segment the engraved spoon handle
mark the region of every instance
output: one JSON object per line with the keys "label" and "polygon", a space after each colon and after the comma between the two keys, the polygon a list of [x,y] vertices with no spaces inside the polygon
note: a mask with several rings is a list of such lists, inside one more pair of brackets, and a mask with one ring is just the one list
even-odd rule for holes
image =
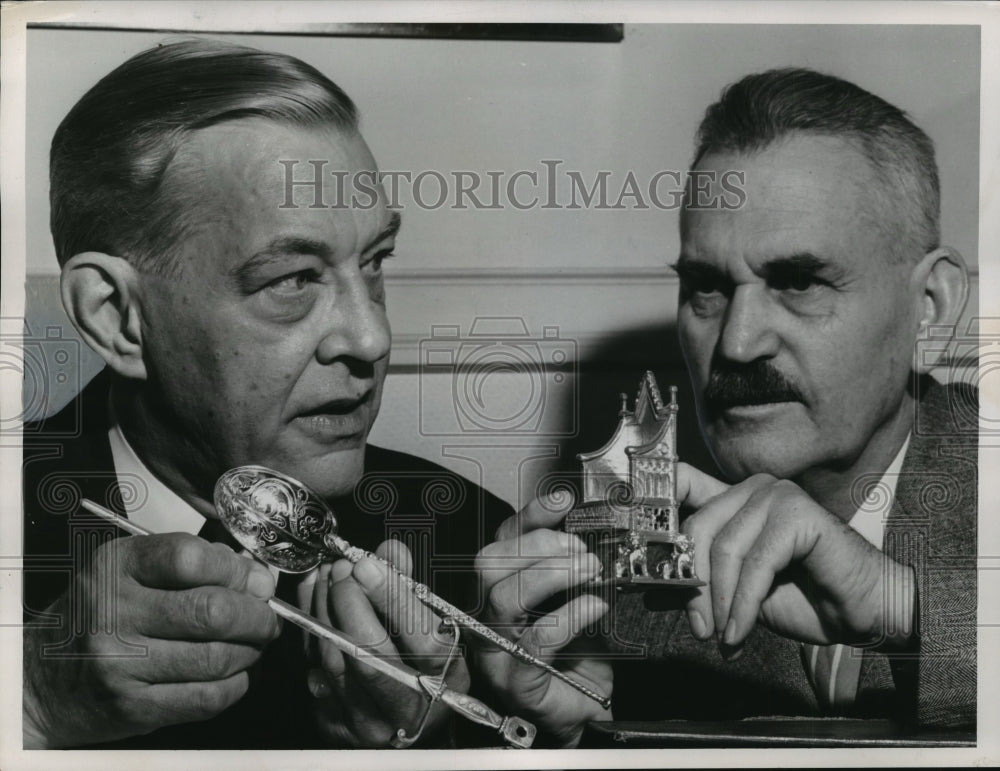
{"label": "engraved spoon handle", "polygon": [[[404,664],[388,660],[368,650],[343,633],[276,597],[271,597],[266,603],[277,615],[295,624],[309,633],[327,640],[345,654],[365,663],[377,671],[418,692],[425,692],[434,701],[440,699],[454,711],[473,721],[496,729],[507,742],[516,747],[529,748],[536,733],[533,725],[519,718],[501,716],[474,697],[454,691],[446,686],[441,679],[423,675]],[[152,531],[109,510],[87,499],[83,499],[80,506],[135,536],[152,535]]]}
{"label": "engraved spoon handle", "polygon": [[610,709],[611,699],[598,693],[542,660],[534,656],[521,646],[503,636],[432,592],[430,588],[402,573],[391,563],[370,552],[354,546],[338,535],[329,533],[324,536],[324,543],[329,551],[354,563],[366,558],[379,562],[397,575],[404,585],[413,590],[416,597],[427,606],[503,650],[510,655],[525,663],[542,669],[602,705],[603,709]]}

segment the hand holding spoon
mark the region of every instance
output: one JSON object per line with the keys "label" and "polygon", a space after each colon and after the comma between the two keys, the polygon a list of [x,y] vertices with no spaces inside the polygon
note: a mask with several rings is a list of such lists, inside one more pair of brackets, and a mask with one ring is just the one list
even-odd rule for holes
{"label": "hand holding spoon", "polygon": [[354,564],[365,558],[378,561],[396,574],[401,582],[412,590],[418,599],[436,612],[523,662],[544,670],[608,709],[611,703],[609,699],[570,677],[435,594],[426,586],[401,573],[390,563],[369,552],[352,545],[338,535],[336,517],[322,499],[303,484],[281,473],[259,466],[241,466],[226,472],[217,481],[214,495],[216,508],[223,524],[240,543],[263,562],[285,572],[307,572],[326,560],[345,558]]}
{"label": "hand holding spoon", "polygon": [[[516,748],[530,748],[537,732],[533,725],[518,717],[504,717],[470,695],[451,690],[445,684],[443,675],[434,676],[423,674],[402,663],[387,660],[371,652],[341,632],[273,596],[267,603],[275,613],[308,632],[329,641],[345,654],[365,663],[381,673],[426,696],[429,701],[428,710],[413,736],[408,736],[404,729],[399,729],[392,743],[394,747],[408,747],[417,740],[430,713],[430,705],[439,700],[471,721],[496,729],[507,743]],[[149,530],[87,499],[82,499],[81,507],[136,536],[153,534]],[[449,660],[454,654],[454,647]]]}

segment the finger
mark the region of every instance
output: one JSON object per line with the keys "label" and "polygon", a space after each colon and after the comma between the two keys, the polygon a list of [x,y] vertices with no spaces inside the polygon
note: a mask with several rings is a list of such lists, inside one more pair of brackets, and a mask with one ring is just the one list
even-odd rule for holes
{"label": "finger", "polygon": [[397,649],[402,653],[413,654],[418,660],[412,660],[407,656],[408,662],[428,671],[434,671],[432,659],[444,657],[448,650],[448,642],[438,632],[441,625],[441,618],[415,596],[412,590],[401,582],[399,576],[374,560],[364,559],[355,564],[352,576],[362,588],[366,597],[391,634]]}
{"label": "finger", "polygon": [[683,462],[678,462],[676,478],[678,502],[685,507],[697,510],[701,508],[713,498],[729,489],[729,485]]}
{"label": "finger", "polygon": [[[332,683],[330,677],[322,667],[312,667],[307,674],[307,687],[311,695],[316,699],[328,699],[334,692]],[[339,719],[339,714],[336,716],[330,716]]]}
{"label": "finger", "polygon": [[793,535],[777,532],[777,528],[768,528],[761,534],[743,561],[738,583],[734,589],[724,632],[721,641],[726,647],[735,648],[741,645],[757,621],[761,605],[770,592],[777,573],[791,562]]}
{"label": "finger", "polygon": [[496,540],[505,540],[530,531],[543,528],[553,529],[559,526],[565,517],[572,509],[575,503],[575,497],[570,490],[562,489],[547,495],[540,496],[529,503],[516,515],[505,520],[497,530]]}
{"label": "finger", "polygon": [[769,507],[771,499],[766,487],[751,494],[733,517],[726,522],[713,539],[710,549],[711,571],[711,589],[713,624],[720,641],[731,647],[736,644],[730,624],[730,611],[748,559],[752,561],[760,558],[760,552],[752,553],[758,539],[768,522]]}
{"label": "finger", "polygon": [[[540,710],[547,703],[563,707],[574,700],[586,698],[539,667],[518,662],[499,648],[477,649],[477,660],[480,671],[496,690],[508,694],[521,711]],[[538,658],[551,664],[560,652],[570,645],[583,629],[599,620],[608,610],[608,604],[596,596],[587,594],[575,598],[567,604],[539,619],[520,639],[522,646]],[[553,698],[553,688],[557,693]]]}
{"label": "finger", "polygon": [[608,603],[595,595],[585,594],[575,598],[558,609],[536,621],[521,639],[521,644],[540,659],[551,664],[558,653],[571,643],[582,631],[605,615],[609,608]]}
{"label": "finger", "polygon": [[180,589],[213,585],[248,593],[260,599],[268,599],[274,594],[275,582],[267,567],[257,561],[239,557],[225,544],[211,543],[190,534],[172,533],[128,539],[129,549],[124,561],[128,573],[143,586],[164,589]]}
{"label": "finger", "polygon": [[[453,633],[442,626],[443,619],[427,605],[409,588],[403,585],[398,576],[386,571],[378,578],[368,568],[381,568],[377,563],[361,567],[359,562],[355,567],[354,576],[362,585],[377,611],[390,625],[390,632],[403,660],[423,672],[430,674],[440,673],[446,664],[454,642]],[[389,539],[381,544],[376,551],[376,555],[385,559],[397,568],[400,574],[411,576],[413,561],[407,546],[397,539]],[[460,655],[453,660],[447,671],[447,681],[450,687],[463,692],[468,690],[470,678],[464,659]],[[385,579],[384,590],[379,591],[379,582]]]}
{"label": "finger", "polygon": [[409,550],[406,545],[397,539],[391,538],[381,543],[375,552],[377,556],[393,565],[399,572],[407,576],[412,576],[412,558]]}
{"label": "finger", "polygon": [[764,476],[751,478],[712,497],[694,514],[682,521],[681,530],[691,538],[695,544],[693,561],[695,573],[706,585],[695,590],[687,605],[687,610],[690,627],[694,636],[704,641],[715,635],[717,630],[713,606],[716,591],[711,553],[712,545],[717,534],[740,509],[752,493],[766,482]]}
{"label": "finger", "polygon": [[[328,606],[330,621],[332,625],[342,630],[356,642],[377,653],[398,659],[398,653],[364,589],[355,576],[357,566],[342,559],[332,564],[329,583]],[[362,560],[361,562],[372,564],[372,560]]]}
{"label": "finger", "polygon": [[[804,507],[805,497],[775,494],[776,488],[769,488],[766,495],[759,493],[751,497],[746,506],[746,510],[765,509],[765,515],[755,514],[766,523],[755,539],[742,562],[737,585],[733,591],[723,643],[730,646],[740,645],[757,621],[763,602],[771,593],[777,575],[791,564],[814,553],[822,529],[816,528],[817,522]],[[850,558],[843,552],[838,552],[840,566],[851,565],[850,570],[857,574],[864,561]],[[847,526],[831,517],[820,521],[837,525],[836,529],[856,537],[859,544],[865,541]],[[830,544],[835,533],[827,529],[826,536]],[[807,625],[801,612],[798,619],[801,626]],[[834,575],[828,568],[824,575]]]}
{"label": "finger", "polygon": [[261,655],[261,649],[255,646],[220,642],[189,642],[151,639],[143,641],[148,653],[142,660],[142,665],[136,668],[133,674],[135,679],[148,683],[175,683],[220,681],[249,668]]}
{"label": "finger", "polygon": [[222,680],[210,682],[174,683],[161,683],[148,686],[124,708],[141,724],[151,729],[167,725],[190,722],[198,722],[212,718],[237,702],[247,691],[249,680],[247,673],[240,672]]}
{"label": "finger", "polygon": [[481,585],[487,592],[497,583],[520,571],[528,568],[545,559],[556,557],[567,558],[587,552],[587,546],[578,536],[559,531],[539,529],[516,538],[496,542],[484,547],[477,556],[475,562]]}
{"label": "finger", "polygon": [[[380,621],[362,585],[357,579],[358,569],[363,564],[375,568],[379,563],[365,559],[352,566],[341,561],[334,563],[331,570],[329,596],[330,614],[333,622],[370,651],[388,660],[400,661],[398,651]],[[414,691],[356,659],[343,657],[344,674],[333,673],[334,687],[350,697],[364,692],[370,700],[369,712],[384,718],[393,724],[399,724],[414,713],[422,699]]]}
{"label": "finger", "polygon": [[[319,619],[318,609],[323,606],[325,613],[325,599],[326,585],[329,569],[329,563],[322,563],[307,573],[295,586],[296,598],[296,607]],[[314,650],[317,637],[302,630],[301,635],[303,650],[307,658],[311,658],[310,652]],[[322,592],[322,601],[317,597]]]}
{"label": "finger", "polygon": [[178,640],[212,640],[242,642],[262,646],[279,636],[280,628],[276,615],[263,601],[231,589],[214,586],[202,586],[197,588],[177,591],[149,591],[131,601],[132,623],[136,630],[148,637]]}
{"label": "finger", "polygon": [[590,581],[601,573],[601,563],[597,556],[591,553],[583,553],[570,558],[551,558],[538,562],[530,568],[513,574],[495,585],[489,594],[486,615],[490,623],[503,633],[505,629],[515,634],[526,622],[529,612],[539,604],[561,591],[565,591]]}
{"label": "finger", "polygon": [[[318,582],[315,610],[316,617],[325,624],[335,626],[332,610],[334,586],[352,575],[353,565],[346,560],[339,560],[331,564],[324,565],[326,578],[321,592]],[[330,678],[330,683],[335,690],[342,690],[345,686],[346,665],[344,653],[329,640],[319,640],[318,646],[321,667]]]}

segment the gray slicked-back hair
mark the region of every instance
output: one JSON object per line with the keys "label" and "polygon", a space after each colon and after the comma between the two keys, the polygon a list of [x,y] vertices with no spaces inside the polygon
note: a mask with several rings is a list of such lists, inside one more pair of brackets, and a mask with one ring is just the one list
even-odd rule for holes
{"label": "gray slicked-back hair", "polygon": [[808,69],[786,68],[749,75],[725,88],[719,100],[708,108],[698,130],[696,153],[692,168],[706,155],[721,152],[753,153],[793,133],[810,133],[840,137],[853,144],[864,155],[874,171],[881,189],[874,191],[886,214],[892,214],[901,231],[893,256],[897,260],[917,259],[940,245],[940,201],[939,178],[932,141],[902,110],[848,81]]}
{"label": "gray slicked-back hair", "polygon": [[104,77],[83,96],[59,125],[50,148],[51,228],[60,265],[79,252],[97,251],[124,257],[141,269],[168,275],[175,267],[171,251],[182,238],[190,201],[164,183],[167,168],[190,133],[235,118],[259,117],[304,128],[328,126],[347,131],[357,131],[357,110],[348,96],[318,70],[291,56],[215,41],[196,39],[169,43],[141,52]]}

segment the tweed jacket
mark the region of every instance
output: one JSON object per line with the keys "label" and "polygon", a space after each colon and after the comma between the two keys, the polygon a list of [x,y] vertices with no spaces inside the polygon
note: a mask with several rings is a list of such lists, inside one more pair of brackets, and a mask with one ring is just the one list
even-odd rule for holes
{"label": "tweed jacket", "polygon": [[[857,699],[851,716],[889,718],[913,725],[974,728],[976,716],[976,600],[977,450],[978,396],[975,389],[921,382],[910,444],[903,463],[884,536],[883,552],[915,570],[918,603],[916,644],[910,653],[891,656],[864,651]],[[821,708],[804,672],[800,643],[781,637],[758,625],[749,637],[742,654],[734,663],[723,660],[715,643],[699,643],[690,632],[685,614],[679,610],[649,610],[650,599],[628,594],[617,600],[611,646],[619,658],[615,667],[614,715],[619,720],[693,719],[700,720],[737,719],[754,716],[819,716]]]}

